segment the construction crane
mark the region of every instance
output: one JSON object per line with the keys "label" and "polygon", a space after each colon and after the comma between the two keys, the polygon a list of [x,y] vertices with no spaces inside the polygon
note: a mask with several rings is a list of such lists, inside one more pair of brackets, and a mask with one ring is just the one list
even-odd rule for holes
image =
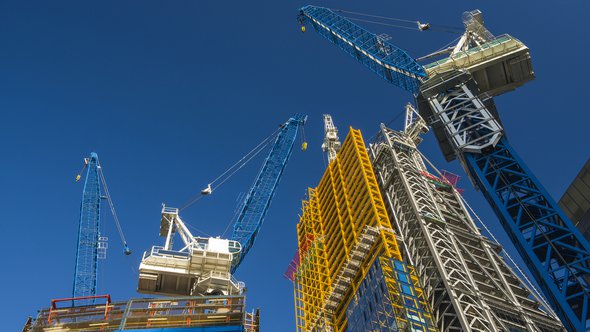
{"label": "construction crane", "polygon": [[80,210],[79,226],[73,289],[73,298],[95,297],[97,293],[97,282],[98,260],[106,258],[107,243],[108,238],[100,235],[100,217],[101,203],[102,199],[107,199],[112,214],[124,247],[124,254],[129,255],[132,253],[128,246],[123,233],[111,199],[97,154],[92,152],[89,157],[84,159],[84,166],[80,172],[76,177],[76,181],[80,180],[85,169],[86,173]]}
{"label": "construction crane", "polygon": [[[223,294],[227,295],[243,293],[244,283],[236,280],[232,275],[243,261],[256,239],[293,148],[298,130],[303,126],[307,117],[297,113],[278,128],[276,135],[272,135],[274,142],[252,186],[237,210],[238,212],[233,222],[233,231],[230,239],[223,239],[219,237],[194,237],[179,215],[179,209],[163,206],[160,235],[166,238],[164,246],[153,246],[151,251],[144,253],[139,269],[138,292],[165,295],[195,295],[199,294],[214,295]],[[177,233],[184,244],[181,249],[173,249],[173,240]],[[213,192],[215,187],[210,184],[201,194],[208,195]],[[259,152],[263,146],[262,142],[254,149]],[[243,159],[251,160],[248,153]]]}
{"label": "construction crane", "polygon": [[331,115],[327,114],[323,114],[324,126],[324,133],[325,131],[324,141],[321,147],[323,151],[327,153],[328,158],[328,162],[332,161],[337,157],[337,153],[340,149],[341,145],[338,135],[338,131],[333,122]]}
{"label": "construction crane", "polygon": [[494,36],[485,27],[480,10],[463,13],[465,31],[456,45],[421,58],[445,57],[437,61],[423,66],[401,49],[327,8],[306,6],[299,10],[298,20],[303,25],[310,23],[317,32],[388,82],[412,93],[416,100],[420,114],[433,129],[443,153],[448,161],[458,159],[474,184],[485,196],[556,313],[569,331],[586,331],[590,326],[590,245],[516,153],[507,139],[492,97],[514,89],[534,78],[528,49],[523,43],[509,35]]}

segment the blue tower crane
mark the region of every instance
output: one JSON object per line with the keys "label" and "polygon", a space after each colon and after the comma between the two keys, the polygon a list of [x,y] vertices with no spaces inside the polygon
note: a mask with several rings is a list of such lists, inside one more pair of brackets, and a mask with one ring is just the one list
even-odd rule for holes
{"label": "blue tower crane", "polygon": [[423,67],[403,51],[386,40],[364,29],[327,8],[307,6],[300,9],[298,18],[302,26],[309,22],[319,33],[390,83],[412,93],[416,100],[421,115],[433,129],[443,153],[448,161],[458,159],[476,187],[481,190],[558,316],[569,331],[590,331],[590,245],[567,217],[516,153],[507,139],[492,98],[517,87],[534,78],[528,47],[509,35],[493,36],[484,26],[481,11],[466,12],[463,17],[465,32],[456,46],[425,57],[448,56]]}
{"label": "blue tower crane", "polygon": [[97,289],[97,276],[99,252],[99,242],[101,193],[100,186],[98,156],[93,152],[90,157],[85,159],[85,166],[87,170],[84,186],[80,210],[80,214],[76,260],[73,289],[73,297],[84,297],[96,295]]}
{"label": "blue tower crane", "polygon": [[[254,243],[293,149],[297,133],[307,119],[305,115],[295,114],[270,136],[201,191],[202,196],[191,201],[183,209],[189,206],[200,198],[210,194],[246,163],[261,151],[274,139],[274,143],[251,187],[236,211],[236,217],[232,220],[233,230],[230,240],[217,237],[195,237],[180,217],[178,208],[163,207],[160,231],[160,236],[166,237],[164,246],[153,246],[151,251],[145,253],[139,268],[138,292],[162,295],[193,295],[238,294],[243,292],[244,284],[234,279],[233,274],[243,261]],[[175,233],[183,240],[183,248],[179,250],[173,249]],[[305,150],[306,142],[301,147]]]}
{"label": "blue tower crane", "polygon": [[[77,249],[73,288],[73,298],[80,298],[96,296],[97,292],[97,280],[98,260],[106,258],[106,237],[100,236],[100,217],[101,201],[104,197],[107,199],[124,246],[124,253],[129,256],[131,252],[125,240],[106,185],[98,157],[96,153],[92,152],[89,158],[85,158],[83,172],[86,168],[86,174],[81,203],[80,212]],[[81,173],[76,177],[76,181],[80,181]]]}
{"label": "blue tower crane", "polygon": [[300,114],[296,114],[285,123],[281,127],[274,144],[263,164],[253,184],[248,193],[245,197],[239,209],[239,213],[235,222],[231,239],[240,243],[242,248],[240,256],[233,262],[232,269],[232,274],[241,263],[254,243],[284,170],[293,148],[297,133],[301,125],[305,122],[306,116]]}

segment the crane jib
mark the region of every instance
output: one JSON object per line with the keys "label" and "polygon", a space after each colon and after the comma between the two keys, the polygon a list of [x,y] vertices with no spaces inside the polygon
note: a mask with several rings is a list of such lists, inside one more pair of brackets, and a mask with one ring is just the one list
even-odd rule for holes
{"label": "crane jib", "polygon": [[303,25],[308,19],[318,33],[338,46],[381,77],[391,83],[412,93],[417,93],[422,79],[427,76],[423,67],[419,64],[403,50],[389,43],[385,39],[374,34],[353,23],[347,19],[326,8],[310,6],[305,6],[300,11],[299,20]]}
{"label": "crane jib", "polygon": [[292,151],[299,128],[305,123],[306,115],[296,114],[283,125],[251,188],[249,192],[244,199],[239,210],[240,211],[234,224],[234,228],[232,234],[231,239],[240,243],[242,247],[240,255],[234,260],[231,272],[234,272],[248,253],[254,242],[262,225],[264,219],[272,200]]}
{"label": "crane jib", "polygon": [[383,62],[374,56],[347,39],[334,31],[314,18],[312,16],[311,20],[325,29],[335,36],[351,46],[361,53],[380,65],[386,68],[416,79],[418,79],[418,76],[410,72]]}

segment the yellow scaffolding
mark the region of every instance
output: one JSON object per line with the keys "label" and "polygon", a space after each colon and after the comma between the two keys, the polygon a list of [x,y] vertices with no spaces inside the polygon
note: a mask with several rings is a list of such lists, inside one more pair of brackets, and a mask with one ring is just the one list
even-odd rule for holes
{"label": "yellow scaffolding", "polygon": [[[371,266],[377,257],[383,261],[385,281],[392,301],[398,326],[409,326],[404,310],[405,296],[400,295],[399,286],[394,273],[386,262],[391,259],[403,261],[401,253],[379,189],[377,181],[360,131],[351,128],[336,159],[331,162],[316,189],[309,189],[307,201],[303,201],[302,215],[297,226],[300,264],[294,278],[295,303],[297,331],[344,331],[347,326],[346,309]],[[414,271],[410,268],[411,277],[423,308],[428,308]],[[371,246],[363,255],[360,251],[364,246]],[[425,311],[424,316],[430,319],[430,313]]]}

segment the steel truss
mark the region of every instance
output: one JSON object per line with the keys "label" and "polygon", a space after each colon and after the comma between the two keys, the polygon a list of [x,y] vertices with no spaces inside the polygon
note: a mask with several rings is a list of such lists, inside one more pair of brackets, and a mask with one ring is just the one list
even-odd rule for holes
{"label": "steel truss", "polygon": [[[424,91],[422,96],[427,100],[432,112],[431,122],[441,124],[447,137],[457,137],[456,127],[448,120],[442,104],[453,104],[453,114],[462,114],[462,122],[471,125],[469,130],[462,130],[461,140],[449,139],[455,154],[472,180],[482,192],[495,211],[500,221],[558,315],[570,331],[587,331],[590,327],[590,246],[578,230],[562,211],[510,145],[497,121],[487,121],[494,126],[475,125],[481,122],[481,115],[491,113],[477,95],[477,87],[469,84],[470,77],[464,74],[465,80],[452,84],[446,83],[431,87]],[[473,105],[479,105],[477,114],[472,112]],[[478,145],[479,149],[469,148]]]}
{"label": "steel truss", "polygon": [[237,260],[233,262],[231,273],[234,273],[252,247],[261,227],[287,163],[290,157],[296,137],[300,127],[305,123],[307,116],[302,114],[296,114],[282,125],[279,133],[253,184],[241,205],[235,221],[231,239],[239,242],[242,247],[242,251]]}
{"label": "steel truss", "polygon": [[376,35],[357,25],[327,8],[312,6],[304,6],[299,13],[299,19],[301,24],[311,23],[318,33],[330,41],[385,80],[410,92],[415,93],[419,90],[420,78],[426,77],[425,69],[403,50],[388,42],[385,38]]}
{"label": "steel truss", "polygon": [[358,323],[349,324],[348,319],[358,295],[358,289],[376,260],[380,260],[380,269],[383,279],[382,293],[387,295],[389,311],[380,313],[375,318],[388,316],[394,324],[386,327],[407,331],[436,331],[415,270],[406,264],[397,241],[397,234],[393,231],[365,145],[360,131],[351,129],[335,160],[330,163],[317,188],[309,191],[309,201],[304,201],[302,216],[297,227],[300,263],[294,275],[297,331],[357,331]]}
{"label": "steel truss", "polygon": [[97,292],[97,278],[99,245],[100,213],[100,204],[102,195],[100,186],[98,157],[96,153],[92,153],[88,159],[87,172],[84,186],[80,212],[78,239],[75,270],[74,274],[73,297],[95,296]]}
{"label": "steel truss", "polygon": [[553,317],[539,309],[540,303],[529,298],[530,292],[497,253],[501,251],[500,246],[491,242],[481,235],[462,203],[458,194],[451,186],[442,186],[433,182],[416,147],[417,134],[410,136],[403,132],[397,132],[382,126],[376,142],[370,146],[371,157],[390,215],[403,239],[407,256],[419,275],[426,296],[433,310],[434,319],[441,331],[562,331],[560,323]]}

